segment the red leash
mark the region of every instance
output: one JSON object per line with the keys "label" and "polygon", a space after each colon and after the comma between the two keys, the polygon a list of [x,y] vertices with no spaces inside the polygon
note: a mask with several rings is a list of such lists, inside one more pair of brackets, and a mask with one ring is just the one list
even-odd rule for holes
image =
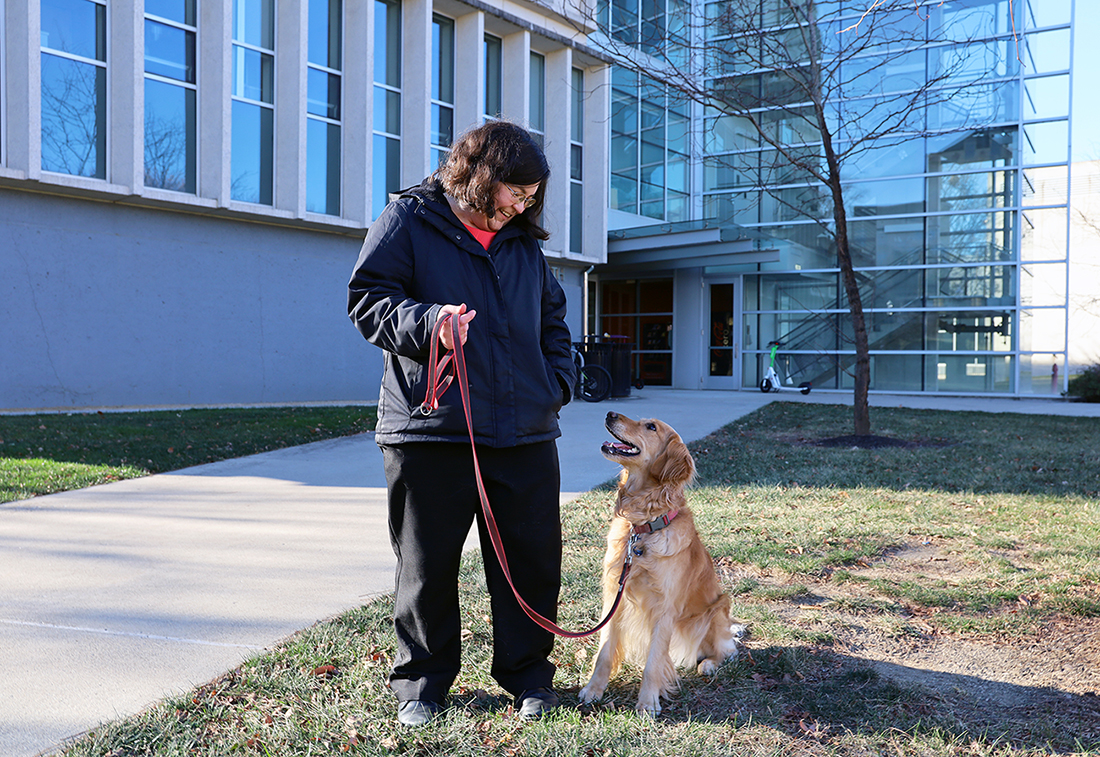
{"label": "red leash", "polygon": [[[438,408],[440,398],[457,375],[471,445],[476,481],[486,525],[497,559],[518,603],[527,615],[542,628],[557,635],[570,638],[580,638],[594,634],[610,621],[621,601],[634,553],[633,547],[638,537],[636,533],[631,534],[622,571],[618,581],[618,590],[615,600],[606,617],[590,630],[578,632],[565,630],[530,607],[517,590],[512,578],[497,525],[491,509],[482,478],[475,445],[466,366],[461,342],[459,337],[457,318],[448,315],[438,321],[433,331],[429,358],[428,391],[419,411],[426,415]],[[443,326],[451,321],[453,349],[437,362],[439,339]],[[447,367],[453,367],[455,373],[442,376]]]}

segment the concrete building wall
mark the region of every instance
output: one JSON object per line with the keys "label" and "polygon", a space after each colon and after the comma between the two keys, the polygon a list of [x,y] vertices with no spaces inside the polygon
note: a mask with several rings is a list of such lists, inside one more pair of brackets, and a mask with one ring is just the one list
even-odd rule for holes
{"label": "concrete building wall", "polygon": [[0,320],[5,326],[0,332],[0,405],[3,409],[358,401],[377,399],[381,359],[352,328],[346,315],[346,285],[361,242],[353,237],[0,189]]}
{"label": "concrete building wall", "polygon": [[[239,200],[233,186],[233,109],[241,82],[234,80],[233,0],[203,0],[198,4],[194,90],[197,102],[194,192],[150,186],[145,172],[144,123],[147,70],[144,4],[139,0],[97,1],[107,15],[104,66],[107,77],[103,176],[43,169],[43,57],[70,54],[42,46],[43,13],[56,13],[39,0],[0,1],[0,322],[0,410],[59,408],[363,401],[377,399],[382,354],[359,336],[346,317],[346,286],[366,229],[380,208],[373,206],[376,3],[344,0],[340,112],[339,215],[308,210],[308,76],[308,0],[279,0],[275,5],[273,96],[273,190],[270,204]],[[571,3],[544,5],[512,0],[401,0],[400,187],[419,183],[431,171],[432,16],[439,13],[455,20],[455,135],[481,122],[485,32],[504,39],[507,60],[521,63],[523,74],[504,68],[504,116],[524,124],[528,114],[528,61],[532,50],[546,56],[546,144],[552,171],[544,223],[554,235],[543,249],[570,298],[569,324],[579,334],[583,309],[583,270],[606,259],[608,129],[607,63],[586,46],[584,16]],[[584,71],[585,91],[583,251],[570,251],[570,72]]]}

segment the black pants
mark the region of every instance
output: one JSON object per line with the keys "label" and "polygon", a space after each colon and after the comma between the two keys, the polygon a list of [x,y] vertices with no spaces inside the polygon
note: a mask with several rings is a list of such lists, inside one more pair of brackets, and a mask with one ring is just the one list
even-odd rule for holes
{"label": "black pants", "polygon": [[[493,660],[491,674],[514,697],[528,689],[551,686],[556,667],[548,659],[553,647],[553,636],[530,620],[516,601],[497,560],[485,526],[475,480],[471,450],[468,444],[423,442],[382,447],[389,492],[389,526],[392,545],[397,558],[395,624],[398,649],[389,685],[399,700],[429,700],[442,703],[459,671],[461,624],[457,581],[463,543],[475,518],[478,526],[493,619]],[[492,511],[498,525],[513,580],[527,603],[543,616],[555,621],[560,582],[561,532],[559,509],[560,474],[556,442],[549,442],[498,449],[478,446],[478,459]]]}

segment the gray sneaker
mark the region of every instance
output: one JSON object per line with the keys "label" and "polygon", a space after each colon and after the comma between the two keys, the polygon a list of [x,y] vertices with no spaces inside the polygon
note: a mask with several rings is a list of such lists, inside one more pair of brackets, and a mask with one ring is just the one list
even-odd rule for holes
{"label": "gray sneaker", "polygon": [[559,698],[551,688],[542,687],[525,691],[516,699],[515,707],[519,717],[524,720],[536,720],[560,705]]}
{"label": "gray sneaker", "polygon": [[402,725],[410,727],[422,727],[439,715],[442,710],[442,706],[435,702],[427,700],[409,700],[398,703],[398,720]]}

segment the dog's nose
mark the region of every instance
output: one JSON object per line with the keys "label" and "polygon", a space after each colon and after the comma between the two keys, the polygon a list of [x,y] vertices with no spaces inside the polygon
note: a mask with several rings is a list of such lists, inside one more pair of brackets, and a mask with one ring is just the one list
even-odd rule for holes
{"label": "dog's nose", "polygon": [[610,422],[616,420],[619,416],[613,411],[609,411],[606,416],[606,421]]}

